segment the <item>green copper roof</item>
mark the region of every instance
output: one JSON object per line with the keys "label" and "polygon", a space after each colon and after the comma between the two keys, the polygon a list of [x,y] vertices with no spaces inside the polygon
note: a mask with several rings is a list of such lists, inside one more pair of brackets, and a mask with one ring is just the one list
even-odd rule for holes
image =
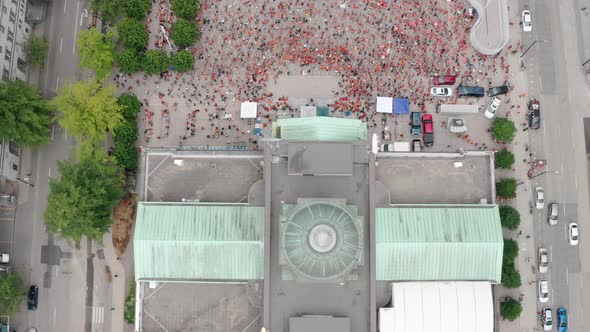
{"label": "green copper roof", "polygon": [[137,280],[250,280],[263,278],[264,260],[263,246],[264,226],[264,208],[244,205],[225,205],[141,202],[138,206],[134,237],[135,274]]}
{"label": "green copper roof", "polygon": [[417,280],[440,281],[446,280],[469,281],[483,280],[499,283],[501,278],[503,239],[498,208],[497,206],[466,207],[416,206],[402,206],[376,209],[376,270],[377,280]]}
{"label": "green copper roof", "polygon": [[288,140],[315,141],[344,141],[367,140],[367,125],[361,121],[356,119],[335,118],[322,116],[320,117],[309,117],[285,119],[280,119],[273,123],[273,136]]}

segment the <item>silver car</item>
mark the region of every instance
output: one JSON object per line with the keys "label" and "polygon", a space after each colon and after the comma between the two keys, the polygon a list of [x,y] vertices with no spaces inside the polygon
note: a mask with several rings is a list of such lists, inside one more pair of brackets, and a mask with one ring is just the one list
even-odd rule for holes
{"label": "silver car", "polygon": [[537,187],[535,188],[535,192],[536,208],[539,209],[543,209],[544,207],[544,189],[541,187]]}
{"label": "silver car", "polygon": [[548,216],[548,221],[549,225],[556,225],[558,222],[558,218],[559,214],[558,205],[557,203],[551,203],[550,205],[549,203]]}
{"label": "silver car", "polygon": [[539,272],[542,273],[546,273],[548,270],[549,262],[549,258],[547,249],[543,248],[539,248],[538,255],[538,260]]}

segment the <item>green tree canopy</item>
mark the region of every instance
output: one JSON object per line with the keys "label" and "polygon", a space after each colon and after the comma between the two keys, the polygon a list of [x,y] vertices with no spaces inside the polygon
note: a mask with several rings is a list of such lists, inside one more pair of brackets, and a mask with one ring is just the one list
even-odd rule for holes
{"label": "green tree canopy", "polygon": [[120,41],[123,46],[127,48],[131,48],[137,50],[141,50],[145,48],[147,44],[148,40],[148,34],[142,22],[136,19],[129,18],[125,18],[119,22],[117,29]]}
{"label": "green tree canopy", "polygon": [[132,122],[136,122],[138,114],[141,110],[142,104],[137,97],[133,94],[129,93],[125,93],[117,98],[117,102],[121,107],[121,113],[123,117],[126,121]]}
{"label": "green tree canopy", "polygon": [[176,16],[188,20],[192,20],[196,17],[196,13],[199,8],[199,0],[174,0],[172,3],[172,10]]}
{"label": "green tree canopy", "polygon": [[512,321],[516,320],[520,315],[522,311],[522,307],[521,303],[516,300],[512,298],[507,298],[500,303],[500,314],[503,319],[506,319]]}
{"label": "green tree canopy", "polygon": [[151,3],[149,0],[123,0],[123,6],[124,10],[127,17],[133,18],[141,20],[146,16],[149,9],[150,9]]}
{"label": "green tree canopy", "polygon": [[125,73],[132,74],[142,70],[143,68],[144,54],[134,49],[125,49],[118,54],[117,59],[118,65],[120,70]]}
{"label": "green tree canopy", "polygon": [[511,169],[515,161],[514,154],[509,151],[505,149],[503,149],[495,154],[495,161],[496,167],[498,167],[504,169]]}
{"label": "green tree canopy", "polygon": [[504,263],[513,263],[516,258],[518,255],[518,251],[519,249],[518,244],[515,240],[511,239],[504,239],[503,260]]}
{"label": "green tree canopy", "polygon": [[117,169],[106,155],[101,146],[94,142],[88,141],[82,144],[79,164],[71,161],[58,161],[59,180],[50,179],[50,190],[47,207],[45,213],[45,222],[51,232],[59,234],[63,237],[78,242],[84,236],[96,240],[101,240],[103,235],[109,228],[112,223],[111,214],[118,201],[123,194],[122,187],[122,178],[118,173]]}
{"label": "green tree canopy", "polygon": [[80,81],[71,85],[65,84],[61,87],[57,96],[49,102],[59,111],[58,120],[61,126],[69,131],[78,138],[96,140],[104,139],[106,129],[113,129],[118,125],[122,118],[120,113],[121,107],[114,97],[115,88],[111,85],[103,87],[97,82],[89,81]]}
{"label": "green tree canopy", "polygon": [[0,138],[12,140],[18,144],[27,145],[35,145],[46,142],[49,131],[52,121],[52,109],[48,104],[40,95],[36,89],[21,81],[0,81]]}
{"label": "green tree canopy", "polygon": [[174,66],[176,71],[181,72],[192,70],[194,65],[194,60],[191,53],[189,51],[185,50],[181,50],[173,54],[171,58],[171,62],[173,66]]}
{"label": "green tree canopy", "polygon": [[135,320],[135,303],[136,303],[135,299],[136,287],[135,281],[132,277],[131,280],[129,291],[124,303],[124,317],[125,321],[129,324],[134,324]]}
{"label": "green tree canopy", "polygon": [[183,19],[179,19],[171,27],[170,37],[173,41],[176,46],[180,48],[185,48],[189,46],[193,45],[199,36],[196,23]]}
{"label": "green tree canopy", "polygon": [[114,22],[119,13],[119,0],[91,0],[91,7],[93,11],[99,13],[99,14],[103,21]]}
{"label": "green tree canopy", "polygon": [[144,71],[148,74],[152,75],[159,74],[167,70],[169,65],[170,60],[168,56],[164,51],[160,50],[147,50],[144,65]]}
{"label": "green tree canopy", "polygon": [[48,41],[44,38],[38,37],[32,33],[31,33],[26,41],[24,45],[25,60],[28,64],[33,65],[37,65],[42,66],[47,58],[49,46],[48,45]]}
{"label": "green tree canopy", "polygon": [[20,275],[10,272],[12,273],[2,273],[0,276],[0,315],[5,315],[9,316],[15,313],[19,308],[23,301],[24,297],[25,288],[24,283]]}
{"label": "green tree canopy", "polygon": [[492,136],[496,139],[503,142],[511,142],[516,134],[517,129],[512,121],[506,118],[496,117],[492,125]]}
{"label": "green tree canopy", "polygon": [[498,197],[507,198],[512,198],[516,197],[516,193],[517,183],[516,179],[512,178],[505,178],[507,179],[503,179],[496,183],[496,193]]}
{"label": "green tree canopy", "polygon": [[82,30],[78,38],[78,50],[81,58],[80,63],[80,67],[88,68],[95,71],[98,80],[102,81],[111,73],[115,55],[115,47],[114,34],[111,30],[105,34],[102,33],[95,28],[88,30]]}
{"label": "green tree canopy", "polygon": [[521,286],[521,277],[518,271],[516,270],[513,262],[509,263],[503,264],[502,269],[502,275],[501,277],[502,281],[502,285],[507,288],[517,288]]}
{"label": "green tree canopy", "polygon": [[516,230],[520,224],[520,215],[518,211],[514,208],[510,206],[504,205],[499,207],[499,212],[502,226],[510,230]]}

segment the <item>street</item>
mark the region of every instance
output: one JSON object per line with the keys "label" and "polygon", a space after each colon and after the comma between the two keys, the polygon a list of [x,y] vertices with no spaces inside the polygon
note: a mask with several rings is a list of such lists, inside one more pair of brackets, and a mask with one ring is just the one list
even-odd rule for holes
{"label": "street", "polygon": [[[103,326],[110,323],[110,288],[105,286],[104,263],[99,271],[94,262],[104,261],[104,255],[97,245],[84,239],[80,242],[80,248],[75,248],[75,244],[47,232],[43,219],[43,214],[47,204],[47,196],[49,192],[49,177],[58,178],[57,161],[68,159],[72,150],[78,145],[67,132],[63,130],[56,123],[52,126],[50,142],[23,155],[21,162],[22,173],[30,174],[30,181],[34,187],[19,182],[17,211],[14,234],[14,244],[12,258],[14,269],[22,273],[27,287],[31,284],[39,285],[39,303],[37,311],[26,311],[26,304],[22,306],[20,311],[11,317],[11,327],[20,331],[32,326],[41,331],[104,331]],[[54,97],[57,89],[68,82],[80,80],[82,75],[76,64],[79,62],[75,43],[79,30],[86,29],[88,14],[88,1],[72,0],[58,0],[48,4],[45,24],[35,28],[44,33],[49,42],[49,52],[45,67],[41,69],[38,82],[42,95],[47,98]],[[33,77],[31,83],[36,84],[36,77]]]}

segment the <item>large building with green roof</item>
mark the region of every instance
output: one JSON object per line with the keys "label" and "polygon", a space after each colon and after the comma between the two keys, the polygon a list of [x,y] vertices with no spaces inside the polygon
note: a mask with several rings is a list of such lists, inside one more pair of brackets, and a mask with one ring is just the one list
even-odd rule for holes
{"label": "large building with green roof", "polygon": [[[139,203],[134,233],[135,277],[137,281],[137,331],[185,330],[232,331],[317,331],[422,332],[442,318],[414,318],[425,322],[419,329],[409,323],[417,309],[427,304],[433,311],[445,307],[446,316],[462,319],[483,332],[493,331],[492,286],[501,282],[503,239],[493,183],[493,154],[479,151],[455,153],[374,153],[367,142],[367,125],[355,119],[312,118],[278,120],[273,126],[274,138],[262,142],[263,152],[154,150],[145,153],[145,179],[142,195],[153,199]],[[178,301],[183,296],[190,300],[185,318],[169,313],[168,301]],[[478,299],[486,303],[466,311],[450,304]],[[178,294],[170,296],[167,290],[175,289]],[[394,324],[378,328],[378,322]],[[213,312],[221,312],[220,317],[214,318]],[[183,192],[180,199],[174,191]],[[224,197],[244,197],[237,200]]]}

